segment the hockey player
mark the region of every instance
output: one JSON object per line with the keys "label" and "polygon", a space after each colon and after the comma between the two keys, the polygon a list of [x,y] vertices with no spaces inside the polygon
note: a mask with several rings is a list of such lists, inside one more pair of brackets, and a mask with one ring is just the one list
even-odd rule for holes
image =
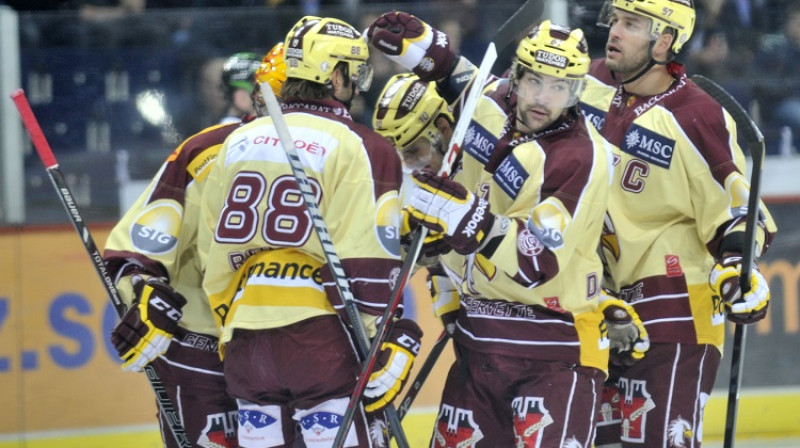
{"label": "hockey player", "polygon": [[[239,441],[242,447],[329,447],[335,436],[361,366],[346,326],[350,324],[327,263],[271,117],[261,117],[233,132],[221,149],[205,190],[199,240],[202,261],[206,269],[203,284],[218,324],[228,392],[237,398],[239,413]],[[384,310],[400,267],[398,230],[400,219],[398,192],[401,181],[401,161],[389,143],[373,131],[354,122],[347,109],[352,99],[372,81],[367,46],[357,29],[338,19],[307,16],[296,23],[285,38],[286,79],[281,92],[283,114],[323,215],[324,224],[342,264],[333,273],[345,273],[365,327],[374,336],[377,318]],[[419,348],[420,328],[412,321],[403,318],[394,323],[347,438],[345,446],[372,447],[386,443],[380,410],[400,392]]]}
{"label": "hockey player", "polygon": [[[202,274],[197,261],[196,241],[200,199],[209,171],[225,138],[242,123],[236,122],[209,127],[185,140],[169,157],[151,183],[111,232],[105,247],[104,258],[123,299],[131,308],[112,333],[112,342],[123,360],[123,370],[140,371],[151,361],[166,388],[171,403],[178,410],[191,445],[199,447],[237,447],[237,408],[235,400],[228,396],[218,349],[217,329],[201,284]],[[272,53],[277,70],[263,70],[259,79],[273,85],[286,77],[278,60],[282,61],[282,52]],[[164,415],[158,412],[164,446],[170,448],[179,446],[169,430],[169,423]]]}
{"label": "hockey player", "polygon": [[256,113],[252,97],[254,89],[254,78],[256,71],[260,68],[262,61],[255,52],[241,52],[233,55],[228,58],[223,66],[222,79],[223,94],[228,107],[226,114],[221,120],[219,124],[240,123],[243,116],[250,116]]}
{"label": "hockey player", "polygon": [[[603,243],[611,290],[637,310],[651,338],[650,350],[641,362],[612,369],[613,383],[605,390],[603,411],[599,416],[597,446],[652,447],[701,446],[703,410],[714,383],[720,360],[725,318],[747,325],[765,317],[770,296],[768,285],[756,268],[751,274],[751,290],[742,297],[738,284],[749,190],[744,158],[737,142],[735,123],[727,112],[688,78],[684,66],[674,60],[692,34],[696,14],[691,0],[609,0],[604,5],[599,22],[609,27],[605,59],[593,61],[581,107],[589,119],[618,150]],[[762,203],[757,238],[757,254],[764,253],[777,229]]]}
{"label": "hockey player", "polygon": [[[437,300],[437,315],[441,308],[457,314],[454,333],[457,360],[449,371],[431,443],[432,447],[470,446],[481,447],[516,446],[591,446],[596,411],[608,361],[607,327],[599,305],[602,264],[595,250],[601,234],[609,181],[610,149],[575,107],[590,63],[582,31],[566,29],[545,21],[520,42],[510,77],[494,82],[482,96],[465,138],[461,171],[450,181],[426,171],[416,172],[405,212],[433,232],[441,232],[452,251],[442,256],[442,263],[449,276],[460,279],[461,304]],[[383,14],[367,31],[371,44],[426,81],[436,81],[441,92],[458,91],[452,87],[464,79],[459,74],[467,65],[451,53],[446,35],[402,11]],[[624,305],[611,301],[606,308],[624,313]],[[635,323],[620,323],[638,334]],[[458,294],[447,296],[456,301]]]}
{"label": "hockey player", "polygon": [[454,119],[447,103],[436,91],[435,83],[424,82],[412,73],[401,73],[391,77],[385,86],[375,107],[372,122],[374,130],[391,141],[402,157],[404,172],[408,173],[425,168],[436,173],[441,167],[443,155],[447,149],[453,131]]}

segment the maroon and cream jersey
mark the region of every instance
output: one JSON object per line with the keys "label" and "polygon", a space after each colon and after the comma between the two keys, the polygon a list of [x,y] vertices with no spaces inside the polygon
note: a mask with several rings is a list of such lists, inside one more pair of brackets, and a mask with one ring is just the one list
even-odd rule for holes
{"label": "maroon and cream jersey", "polygon": [[595,129],[587,124],[576,108],[536,135],[520,135],[514,128],[514,95],[509,96],[509,82],[501,80],[490,86],[481,99],[464,139],[462,166],[454,179],[490,203],[491,213],[508,218],[509,230],[488,256],[482,253],[462,256],[452,252],[442,257],[443,265],[452,278],[460,279],[460,288],[463,293],[455,338],[465,346],[484,352],[568,362],[607,370],[608,342],[597,306],[602,275],[602,264],[596,249],[601,234],[608,193],[611,157],[610,148]]}
{"label": "maroon and cream jersey", "polygon": [[[236,328],[255,329],[283,327],[309,318],[344,311],[327,265],[323,250],[271,118],[266,116],[242,126],[227,139],[211,172],[203,199],[199,243],[202,263],[205,268],[204,287],[225,343]],[[355,299],[369,329],[388,302],[401,265],[399,238],[400,209],[398,194],[401,182],[401,163],[396,151],[383,137],[354,121],[340,103],[332,100],[292,101],[282,104],[286,123],[320,209],[328,234],[341,261]]]}
{"label": "maroon and cream jersey", "polygon": [[[676,80],[668,90],[658,95],[641,97],[627,93],[614,79],[601,59],[592,63],[587,87],[581,99],[581,109],[587,117],[615,147],[615,168],[603,241],[605,260],[610,277],[608,286],[633,305],[644,323],[652,342],[704,343],[721,346],[723,339],[724,310],[719,298],[713,294],[708,282],[708,277],[723,238],[744,229],[749,191],[744,154],[737,143],[736,125],[730,114],[688,78],[682,65],[673,62],[667,67]],[[758,237],[758,253],[767,248],[777,229],[763,203]]]}
{"label": "maroon and cream jersey", "polygon": [[237,123],[212,126],[188,138],[169,156],[147,188],[112,230],[105,245],[104,258],[109,268],[110,274],[116,280],[123,301],[130,305],[133,298],[129,275],[136,272],[148,275],[166,277],[172,287],[188,298],[179,325],[190,331],[208,334],[217,334],[206,296],[202,289],[202,273],[198,260],[196,243],[199,218],[199,203],[208,174],[225,139],[231,132],[241,125]]}

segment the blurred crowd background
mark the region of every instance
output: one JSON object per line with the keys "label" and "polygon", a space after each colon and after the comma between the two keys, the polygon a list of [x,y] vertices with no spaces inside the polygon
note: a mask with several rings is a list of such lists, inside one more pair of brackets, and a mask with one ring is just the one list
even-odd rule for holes
{"label": "blurred crowd background", "polygon": [[[520,6],[522,0],[413,0],[388,3],[363,0],[0,0],[0,8],[11,8],[18,14],[21,82],[46,135],[58,157],[87,220],[113,222],[126,207],[119,190],[134,181],[151,179],[165,158],[181,140],[220,120],[226,109],[220,81],[223,61],[235,52],[250,51],[264,55],[303,14],[339,17],[364,30],[380,13],[394,9],[410,11],[448,33],[457,52],[479,62],[487,43],[502,23]],[[768,155],[793,157],[800,145],[800,0],[697,0],[698,20],[693,36],[679,59],[687,64],[689,73],[706,75],[720,83],[744,105],[765,133]],[[24,149],[25,224],[63,223],[63,212],[32,147]],[[595,24],[603,0],[545,0],[545,16],[563,24],[585,29],[593,57],[602,57],[607,32]],[[355,120],[369,125],[375,100],[387,79],[401,68],[376,52],[370,57],[376,73],[372,88],[357,99],[352,110]],[[499,75],[510,65],[513,48],[504,50],[493,71]]]}

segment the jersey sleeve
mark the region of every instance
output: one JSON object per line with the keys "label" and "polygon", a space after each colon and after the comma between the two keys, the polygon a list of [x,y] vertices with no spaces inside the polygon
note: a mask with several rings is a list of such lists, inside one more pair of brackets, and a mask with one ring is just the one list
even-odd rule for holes
{"label": "jersey sleeve", "polygon": [[[104,259],[112,276],[118,284],[124,300],[129,303],[133,299],[128,277],[135,273],[166,278],[177,288],[188,263],[193,263],[197,230],[197,199],[200,195],[204,179],[214,161],[221,142],[237,125],[228,125],[209,128],[185,140],[166,160],[144,191],[112,230],[105,245]],[[199,285],[182,285],[191,288]]]}
{"label": "jersey sleeve", "polygon": [[[706,245],[712,256],[719,257],[724,252],[742,253],[744,245],[744,231],[748,208],[750,185],[746,173],[745,157],[737,141],[737,129],[733,118],[717,103],[704,95],[705,101],[696,101],[694,106],[702,109],[703,113],[694,113],[691,123],[685,122],[686,115],[677,114],[681,127],[685,129],[689,145],[695,149],[696,158],[687,157],[685,169],[689,175],[693,210],[697,218],[699,237]],[[756,238],[757,257],[769,247],[777,228],[762,200],[758,214]]]}

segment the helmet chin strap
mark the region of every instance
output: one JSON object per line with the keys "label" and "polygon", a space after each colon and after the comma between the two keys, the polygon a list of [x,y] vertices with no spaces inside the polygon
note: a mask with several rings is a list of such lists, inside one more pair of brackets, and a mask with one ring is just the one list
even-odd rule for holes
{"label": "helmet chin strap", "polygon": [[622,80],[618,79],[617,73],[612,70],[611,74],[614,81],[619,82],[624,85],[631,83],[639,79],[653,67],[656,65],[667,65],[675,59],[676,55],[672,54],[666,61],[656,61],[653,57],[653,48],[656,41],[651,41],[648,50],[650,60],[647,65],[643,68],[635,75],[631,78],[627,80]]}

